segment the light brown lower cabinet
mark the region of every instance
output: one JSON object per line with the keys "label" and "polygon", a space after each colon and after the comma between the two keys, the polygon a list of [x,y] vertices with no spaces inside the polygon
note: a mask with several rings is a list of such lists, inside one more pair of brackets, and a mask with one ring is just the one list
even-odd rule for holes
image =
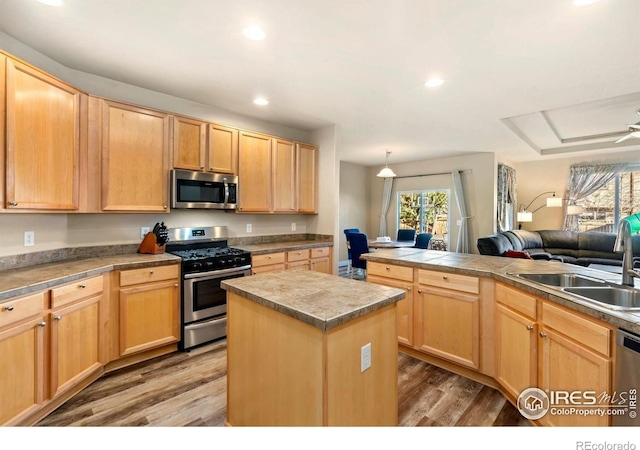
{"label": "light brown lower cabinet", "polygon": [[557,400],[548,413],[538,420],[541,425],[562,426],[610,426],[610,418],[606,415],[582,415],[575,413],[566,413],[570,407],[582,408],[589,405],[581,404],[581,393],[588,391],[598,394],[612,394],[613,340],[614,328],[605,323],[499,283],[496,286],[496,378],[513,403],[523,390],[530,387],[538,387],[549,395],[575,393],[574,400]]}
{"label": "light brown lower cabinet", "polygon": [[180,268],[178,264],[120,271],[119,312],[119,356],[125,356],[173,343],[177,343],[180,339]]}
{"label": "light brown lower cabinet", "polygon": [[311,270],[329,274],[332,274],[331,259],[331,247],[319,247],[321,248],[302,249],[283,252],[278,252],[266,254],[252,255],[252,274],[262,273],[266,272],[299,268]]}

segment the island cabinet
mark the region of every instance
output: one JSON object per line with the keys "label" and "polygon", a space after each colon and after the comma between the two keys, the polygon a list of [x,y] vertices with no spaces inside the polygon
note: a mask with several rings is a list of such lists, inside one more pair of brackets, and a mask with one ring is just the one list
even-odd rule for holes
{"label": "island cabinet", "polygon": [[113,322],[118,324],[119,330],[112,330],[112,344],[117,357],[122,357],[177,343],[180,339],[180,266],[175,264],[136,269],[124,270],[118,272],[119,283],[118,302],[112,305],[113,313],[118,318]]}
{"label": "island cabinet", "polygon": [[[504,284],[496,283],[496,327],[495,331],[496,359],[496,379],[509,399],[515,404],[521,392],[528,387],[539,387],[548,394],[552,392],[564,393],[592,391],[598,395],[603,394],[612,395],[613,327],[605,323]],[[610,426],[610,417],[597,415],[559,414],[551,410],[537,421],[542,425],[565,426]],[[576,403],[561,401],[552,405],[564,412],[564,407],[582,407],[579,397]]]}
{"label": "island cabinet", "polygon": [[395,426],[398,422],[397,386],[397,351],[395,303],[405,295],[401,290],[304,270],[292,270],[226,280],[221,283],[227,291],[227,423],[233,426]]}
{"label": "island cabinet", "polygon": [[98,156],[101,163],[101,210],[113,212],[169,212],[169,115],[163,112],[147,109],[103,99],[91,98],[90,103],[90,123],[100,124],[90,134],[90,153]]}
{"label": "island cabinet", "polygon": [[420,350],[471,369],[480,370],[480,283],[478,277],[427,270],[417,269],[418,289],[416,295],[416,307],[415,312],[417,316],[416,331],[416,347]]}
{"label": "island cabinet", "polygon": [[[6,195],[2,207],[18,210],[45,210],[71,212],[79,210],[81,134],[81,122],[85,123],[86,113],[81,115],[81,109],[86,107],[87,95],[45,73],[13,59],[1,56],[0,69],[6,65],[6,98],[0,107],[4,114],[6,104],[6,136],[0,143],[6,142],[6,167],[4,171]],[[0,81],[4,81],[4,70]]]}
{"label": "island cabinet", "polygon": [[403,289],[406,295],[404,299],[399,301],[396,306],[396,318],[399,343],[410,347],[414,347],[414,337],[413,333],[414,323],[414,288],[413,284],[414,274],[413,268],[375,262],[367,262],[367,282]]}

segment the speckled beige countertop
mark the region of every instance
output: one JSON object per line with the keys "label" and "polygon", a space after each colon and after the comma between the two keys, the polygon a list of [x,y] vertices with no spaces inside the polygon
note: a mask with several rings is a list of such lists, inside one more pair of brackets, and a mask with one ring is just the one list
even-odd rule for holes
{"label": "speckled beige countertop", "polygon": [[82,258],[42,264],[14,269],[5,270],[0,272],[0,303],[14,297],[46,289],[80,279],[97,275],[114,270],[119,270],[175,263],[180,263],[181,258],[167,253],[159,254],[134,254],[113,255],[101,257]]}
{"label": "speckled beige countertop", "polygon": [[327,330],[401,300],[405,297],[405,290],[372,284],[307,270],[291,270],[271,272],[244,277],[225,280],[220,283],[224,289],[321,329]]}
{"label": "speckled beige countertop", "polygon": [[[363,259],[370,261],[473,276],[488,277],[528,292],[540,297],[636,333],[640,334],[640,311],[628,312],[609,309],[560,290],[556,287],[547,286],[512,275],[516,273],[575,273],[618,284],[622,281],[620,274],[597,270],[566,263],[457,253],[410,248],[406,248],[377,250],[363,255]],[[640,281],[635,279],[636,288],[640,287]]]}
{"label": "speckled beige countertop", "polygon": [[293,241],[264,243],[256,244],[235,244],[233,247],[242,249],[250,252],[254,255],[257,255],[271,253],[292,251],[304,249],[327,247],[333,247],[333,241],[307,240],[295,240]]}

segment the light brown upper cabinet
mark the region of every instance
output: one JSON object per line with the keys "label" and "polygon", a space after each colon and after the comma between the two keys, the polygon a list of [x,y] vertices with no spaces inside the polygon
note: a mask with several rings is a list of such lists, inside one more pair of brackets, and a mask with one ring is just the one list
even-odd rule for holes
{"label": "light brown upper cabinet", "polygon": [[86,104],[86,95],[72,87],[40,71],[18,61],[3,57],[2,65],[6,62],[6,188],[5,207],[9,209],[78,211],[79,200],[81,103]]}
{"label": "light brown upper cabinet", "polygon": [[169,203],[169,115],[163,112],[137,107],[131,105],[100,99],[97,103],[100,127],[100,135],[98,139],[100,150],[102,184],[101,189],[102,211],[112,211],[167,212]]}
{"label": "light brown upper cabinet", "polygon": [[238,166],[239,172],[239,212],[270,212],[272,206],[271,169],[272,147],[272,140],[271,136],[242,131],[241,130],[239,140]]}
{"label": "light brown upper cabinet", "polygon": [[294,142],[275,138],[273,141],[272,175],[273,183],[273,212],[281,212],[296,213],[296,145]]}
{"label": "light brown upper cabinet", "polygon": [[239,132],[237,129],[215,124],[208,124],[207,164],[208,171],[212,172],[221,173],[238,174],[238,144]]}
{"label": "light brown upper cabinet", "polygon": [[172,120],[173,137],[172,141],[173,145],[173,168],[200,171],[205,170],[206,138],[206,134],[207,124],[201,121],[173,115]]}
{"label": "light brown upper cabinet", "polygon": [[296,191],[297,199],[296,210],[300,213],[317,213],[317,194],[318,172],[318,148],[307,144],[296,143],[296,157],[297,161],[296,172]]}
{"label": "light brown upper cabinet", "polygon": [[317,147],[270,136],[241,131],[239,149],[240,205],[239,212],[291,213],[317,213]]}

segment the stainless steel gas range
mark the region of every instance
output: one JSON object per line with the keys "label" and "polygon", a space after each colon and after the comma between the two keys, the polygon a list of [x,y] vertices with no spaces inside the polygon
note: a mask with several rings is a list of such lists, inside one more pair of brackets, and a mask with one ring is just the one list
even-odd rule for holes
{"label": "stainless steel gas range", "polygon": [[227,246],[227,228],[223,226],[213,227],[175,228],[169,229],[169,242],[166,247],[166,251],[182,258],[182,284],[181,341],[179,346],[181,350],[188,350],[196,346],[226,337],[226,291],[221,288],[220,283],[226,279],[251,275],[251,257],[250,252]]}

